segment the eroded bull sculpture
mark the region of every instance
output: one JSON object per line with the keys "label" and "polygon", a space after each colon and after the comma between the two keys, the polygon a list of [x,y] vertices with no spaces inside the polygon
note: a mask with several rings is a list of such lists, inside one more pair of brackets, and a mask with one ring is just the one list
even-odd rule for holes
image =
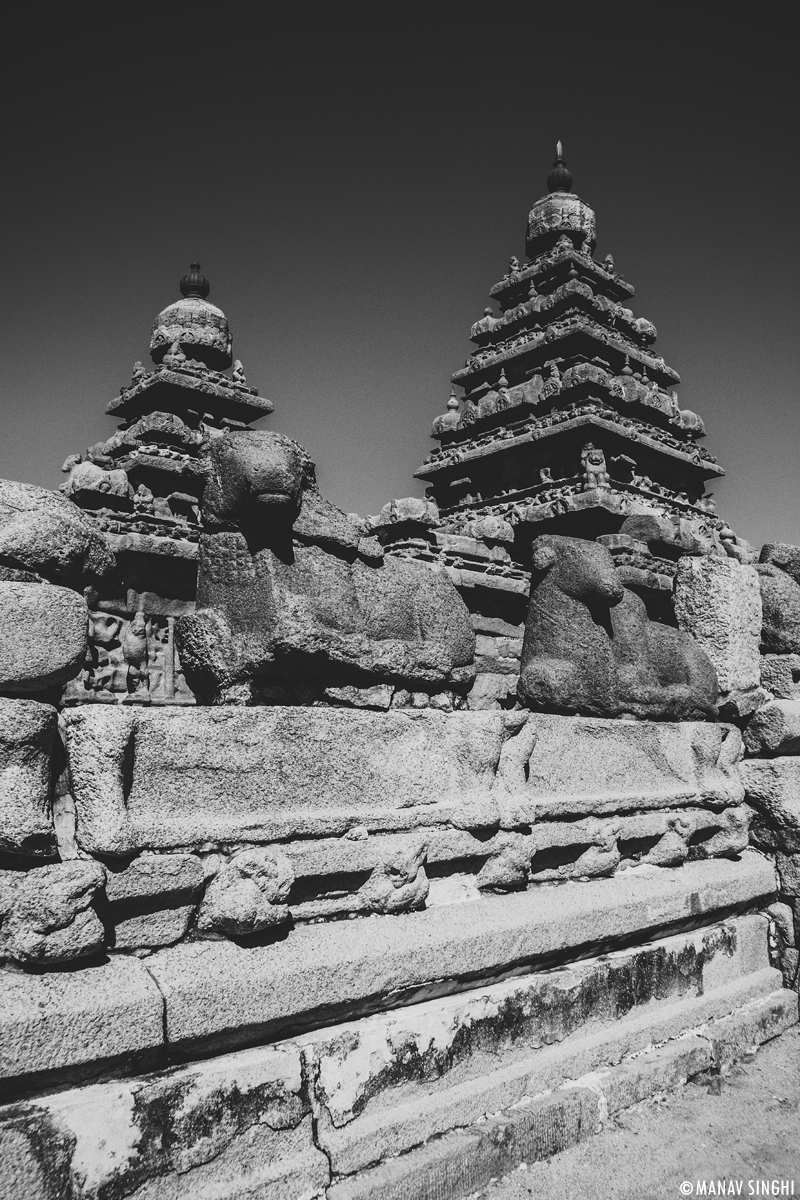
{"label": "eroded bull sculpture", "polygon": [[715,719],[718,688],[716,673],[708,657],[685,632],[649,620],[643,601],[621,584],[608,549],[594,542],[562,536],[546,535],[536,539],[533,549],[533,580],[522,654],[519,693],[524,703],[537,710],[607,717],[625,715],[658,720]]}
{"label": "eroded bull sculpture", "polygon": [[213,440],[207,450],[208,477],[202,507],[204,533],[201,539],[196,613],[181,618],[175,628],[182,665],[190,685],[204,703],[315,701],[326,686],[367,688],[384,682],[408,689],[435,692],[467,686],[472,676],[475,641],[466,607],[446,575],[383,554],[381,546],[354,521],[322,497],[316,483],[313,462],[298,444],[279,434],[257,431],[234,431]]}

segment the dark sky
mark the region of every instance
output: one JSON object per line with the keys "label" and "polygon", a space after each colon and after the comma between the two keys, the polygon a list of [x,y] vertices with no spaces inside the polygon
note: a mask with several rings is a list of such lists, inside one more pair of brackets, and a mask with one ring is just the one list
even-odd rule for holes
{"label": "dark sky", "polygon": [[114,432],[104,408],[146,353],[156,312],[179,296],[177,282],[195,256],[212,282],[211,299],[225,310],[249,381],[276,404],[265,426],[298,438],[315,458],[323,491],[346,511],[374,512],[395,495],[422,494],[411,475],[428,451],[430,422],[445,407],[451,374],[469,353],[468,332],[513,253],[523,257],[526,212],[540,194],[560,137],[579,193],[598,213],[598,247],[637,288],[633,311],[656,322],[659,352],[681,373],[680,403],[705,417],[709,447],[729,473],[716,490],[719,511],[747,539],[800,542],[799,498],[797,125],[800,107],[790,5],[750,6],[746,22],[730,4],[407,4],[403,5],[139,4],[27,6],[25,15],[4,23],[3,144],[2,476],[57,486],[64,457]]}

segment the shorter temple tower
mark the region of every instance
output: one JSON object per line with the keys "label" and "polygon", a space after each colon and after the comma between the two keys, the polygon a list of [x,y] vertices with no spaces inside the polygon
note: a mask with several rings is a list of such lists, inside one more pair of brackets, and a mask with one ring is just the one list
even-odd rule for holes
{"label": "shorter temple tower", "polygon": [[120,570],[110,593],[89,597],[94,623],[91,659],[80,676],[69,685],[68,702],[194,703],[183,680],[173,646],[174,619],[194,610],[200,530],[199,504],[206,478],[199,458],[205,442],[229,429],[248,429],[251,423],[272,412],[274,406],[247,383],[241,361],[232,359],[232,339],[226,315],[208,300],[210,285],[195,261],[180,282],[181,298],[157,314],[149,346],[154,370],[136,361],[131,381],[105,409],[120,422],[116,433],[80,454],[69,455],[63,466],[69,477],[60,489],[97,522],[116,558]]}

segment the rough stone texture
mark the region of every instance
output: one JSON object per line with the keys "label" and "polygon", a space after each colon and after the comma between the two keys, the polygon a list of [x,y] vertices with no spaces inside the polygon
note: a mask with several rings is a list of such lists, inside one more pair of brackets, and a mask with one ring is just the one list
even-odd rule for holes
{"label": "rough stone texture", "polygon": [[295,878],[292,865],[286,855],[272,848],[247,850],[237,854],[222,868],[209,885],[199,912],[197,926],[200,931],[240,935],[253,933],[288,922],[289,911],[286,901]]}
{"label": "rough stone texture", "polygon": [[352,1180],[337,1181],[328,1191],[329,1200],[442,1200],[469,1195],[510,1170],[520,1161],[533,1162],[548,1158],[594,1134],[598,1129],[600,1118],[599,1102],[595,1093],[588,1089],[574,1087],[551,1096],[527,1100],[510,1114],[496,1115],[469,1128],[452,1132],[418,1149],[411,1155],[391,1160]]}
{"label": "rough stone texture", "polygon": [[762,619],[758,576],[756,570],[731,558],[699,557],[684,556],[679,560],[674,593],[675,611],[680,627],[702,647],[716,669],[720,691],[726,693],[751,690],[759,687],[760,673],[759,649]]}
{"label": "rough stone texture", "polygon": [[763,621],[761,633],[761,648],[764,653],[800,655],[800,587],[792,577],[772,563],[757,565],[763,613]]}
{"label": "rough stone texture", "polygon": [[105,916],[111,931],[111,943],[117,950],[161,947],[173,944],[184,936],[195,911],[204,880],[203,866],[196,856],[185,854],[144,854],[121,870],[108,869],[105,893],[108,903]]}
{"label": "rough stone texture", "polygon": [[[519,694],[524,703],[538,710],[610,717],[623,713],[658,720],[708,719],[716,714],[717,683],[713,668],[703,651],[681,631],[648,620],[644,602],[620,583],[610,552],[598,543],[547,534],[534,542],[531,596],[520,667]],[[597,617],[600,612],[609,614],[604,621]]]}
{"label": "rough stone texture", "polygon": [[239,703],[251,684],[331,686],[392,680],[401,685],[443,686],[471,679],[475,641],[468,611],[446,574],[408,561],[386,556],[345,514],[323,499],[316,485],[313,464],[301,447],[282,435],[261,431],[237,431],[211,440],[207,451],[210,461],[202,508],[205,531],[201,543],[196,613],[181,618],[175,630],[186,679],[200,697],[217,702]]}
{"label": "rough stone texture", "polygon": [[0,953],[18,961],[43,964],[64,962],[96,953],[104,945],[105,931],[92,904],[105,879],[105,870],[100,863],[88,861],[72,861],[35,868],[26,872],[0,871]]}
{"label": "rough stone texture", "polygon": [[0,698],[0,850],[32,856],[51,855],[55,852],[56,841],[51,809],[51,756],[57,725],[56,708],[30,700]]}
{"label": "rough stone texture", "polygon": [[774,898],[776,877],[773,865],[756,852],[745,852],[739,861],[708,860],[673,869],[638,868],[611,880],[568,883],[554,889],[537,889],[462,905],[448,905],[392,918],[390,940],[381,919],[298,926],[286,940],[247,948],[229,942],[185,943],[154,954],[146,961],[165,998],[168,1038],[175,1043],[212,1039],[223,1044],[259,1032],[259,1036],[295,1027],[302,1021],[340,1018],[344,1010],[351,1016],[391,994],[419,997],[456,990],[459,979],[498,971],[591,944],[595,946],[765,897]]}
{"label": "rough stone texture", "polygon": [[800,548],[789,544],[773,542],[763,544],[758,561],[762,564],[770,564],[786,572],[796,583],[800,584]]}
{"label": "rough stone texture", "polygon": [[744,761],[740,768],[746,791],[748,801],[756,811],[752,831],[754,843],[766,849],[792,854],[800,852],[800,758],[778,757],[771,759],[749,759]]}
{"label": "rough stone texture", "polygon": [[41,1075],[89,1064],[96,1064],[160,1046],[163,1042],[163,1000],[154,981],[142,963],[135,958],[117,957],[103,964],[76,971],[38,974],[6,971],[0,973],[0,1078]]}
{"label": "rough stone texture", "polygon": [[746,726],[743,739],[746,752],[752,755],[794,755],[800,751],[800,700],[783,699],[769,702],[757,711]]}
{"label": "rough stone texture", "polygon": [[[131,1195],[156,1198],[256,1196],[269,1200],[302,1200],[319,1195],[330,1177],[325,1157],[313,1144],[309,1101],[304,1092],[299,1051],[288,1044],[274,1048],[259,1048],[169,1072],[64,1091],[17,1106],[16,1116],[0,1124],[0,1147],[25,1123],[29,1142],[48,1145],[57,1129],[60,1178],[70,1185],[69,1194],[77,1200],[102,1195]],[[46,1162],[39,1175],[52,1175],[52,1167]],[[28,1157],[37,1168],[42,1155]]]}
{"label": "rough stone texture", "polygon": [[800,699],[800,655],[761,654],[761,681],[762,687],[777,699]]}
{"label": "rough stone texture", "polygon": [[792,896],[800,896],[800,854],[792,854],[778,853],[776,860],[782,893]]}
{"label": "rough stone texture", "polygon": [[0,479],[0,559],[6,564],[29,570],[55,582],[106,577],[114,568],[114,558],[94,522],[75,505],[58,494],[37,486]]}
{"label": "rough stone texture", "polygon": [[75,676],[82,667],[87,645],[88,614],[85,599],[72,590],[43,583],[0,582],[0,692],[15,695],[38,692],[63,683]]}
{"label": "rough stone texture", "polygon": [[[526,1098],[504,1112],[436,1138],[406,1154],[385,1161],[353,1176],[336,1179],[328,1192],[329,1200],[442,1200],[473,1194],[519,1165],[550,1159],[542,1179],[526,1171],[519,1195],[546,1193],[550,1197],[613,1196],[620,1169],[619,1161],[600,1189],[595,1191],[585,1170],[559,1177],[551,1190],[545,1183],[559,1164],[552,1156],[602,1130],[610,1113],[664,1091],[679,1087],[690,1077],[709,1068],[724,1072],[733,1060],[787,1029],[797,1019],[797,997],[787,991],[773,991],[673,1043],[669,1043],[611,1067],[589,1073],[547,1095]],[[638,1188],[625,1196],[643,1195]]]}
{"label": "rough stone texture", "polygon": [[358,825],[372,831],[401,830],[440,824],[477,829],[499,824],[510,828],[546,816],[598,814],[701,803],[721,808],[740,803],[744,794],[735,769],[741,750],[740,734],[732,727],[702,723],[674,724],[594,720],[519,713],[394,710],[387,713],[316,708],[135,709],[94,705],[67,713],[67,742],[72,790],[78,813],[77,840],[90,853],[122,855],[141,849],[340,835]]}
{"label": "rough stone texture", "polygon": [[[560,1084],[563,1080],[646,1046],[656,1027],[678,1033],[708,1012],[726,1012],[716,993],[768,967],[766,923],[762,917],[748,917],[709,928],[542,973],[479,987],[458,995],[411,1006],[311,1033],[299,1039],[318,1098],[318,1132],[335,1172],[349,1173],[521,1099]],[[694,1003],[701,997],[715,997],[713,1009],[698,1009]],[[768,972],[770,987],[776,986],[775,972]]]}

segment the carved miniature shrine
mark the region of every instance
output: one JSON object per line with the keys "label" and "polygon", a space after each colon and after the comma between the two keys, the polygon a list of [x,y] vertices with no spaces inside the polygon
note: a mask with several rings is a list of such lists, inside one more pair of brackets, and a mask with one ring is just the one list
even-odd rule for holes
{"label": "carved miniature shrine", "polygon": [[249,426],[272,410],[232,360],[230,330],[195,262],[152,330],[152,372],[140,364],[107,411],[122,423],[108,439],[66,460],[63,492],[0,480],[0,1194],[12,1200],[231,1200],[244,1196],[280,1200],[460,1200],[510,1171],[599,1133],[609,1116],[643,1099],[722,1072],[798,1020],[800,865],[800,549],[767,542],[759,556],[717,516],[706,484],[723,473],[701,445],[703,422],[676,402],[677,375],[652,349],[656,330],[626,306],[633,293],[608,256],[595,260],[595,214],[576,196],[560,147],[545,197],[530,210],[525,264],[514,259],[471,335],[476,346],[433,433],[440,445],[418,472],[428,497],[391,500],[376,518],[347,516],[321,494],[309,455],[290,438]]}

